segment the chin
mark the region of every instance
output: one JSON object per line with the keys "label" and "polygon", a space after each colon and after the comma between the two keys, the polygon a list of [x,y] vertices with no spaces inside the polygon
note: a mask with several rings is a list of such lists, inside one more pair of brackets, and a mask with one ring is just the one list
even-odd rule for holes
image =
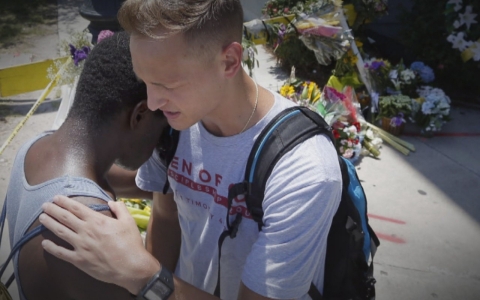
{"label": "chin", "polygon": [[176,122],[175,121],[171,122],[170,121],[168,122],[171,127],[176,130],[179,131],[185,130],[189,128],[195,124],[200,121],[200,120],[196,122]]}

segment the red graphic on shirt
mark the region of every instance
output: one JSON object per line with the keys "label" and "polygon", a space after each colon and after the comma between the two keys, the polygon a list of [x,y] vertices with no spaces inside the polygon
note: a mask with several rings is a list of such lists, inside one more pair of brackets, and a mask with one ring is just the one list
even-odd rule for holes
{"label": "red graphic on shirt", "polygon": [[[213,177],[210,172],[203,170],[199,170],[199,178],[202,183],[198,183],[183,175],[180,172],[191,175],[192,171],[192,164],[182,160],[181,165],[177,156],[172,161],[167,175],[178,183],[195,191],[202,192],[211,195],[216,203],[225,207],[228,208],[228,198],[219,194],[216,187],[220,184],[223,177],[217,173]],[[251,219],[251,216],[245,205],[240,205],[246,201],[243,196],[239,196],[234,198],[229,214],[234,215],[241,213],[243,217]],[[208,185],[208,183],[212,184],[214,179],[215,187]]]}

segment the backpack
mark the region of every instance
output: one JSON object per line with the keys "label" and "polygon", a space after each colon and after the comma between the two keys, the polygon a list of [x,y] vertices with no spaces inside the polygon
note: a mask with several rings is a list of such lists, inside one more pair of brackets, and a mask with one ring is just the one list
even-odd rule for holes
{"label": "backpack", "polygon": [[[340,204],[334,216],[328,236],[325,264],[323,296],[312,282],[308,293],[313,300],[331,299],[346,300],[375,300],[375,280],[373,276],[373,258],[380,243],[376,235],[368,223],[366,196],[360,182],[353,164],[339,155],[338,158],[341,170],[343,186]],[[282,156],[299,144],[315,135],[325,134],[334,142],[332,129],[319,114],[305,107],[295,106],[284,110],[275,117],[262,131],[255,142],[250,153],[247,163],[244,181],[230,186],[228,193],[227,228],[220,237],[218,244],[220,262],[222,244],[226,237],[235,238],[243,215],[237,214],[231,224],[228,215],[233,199],[240,195],[244,195],[247,207],[253,219],[261,231],[263,224],[263,212],[262,205],[266,183],[275,165]],[[220,266],[219,264],[217,284],[214,295],[220,296]],[[161,155],[168,165],[175,153]],[[178,132],[170,131],[172,142],[178,143]],[[164,187],[164,194],[168,189],[168,179]],[[177,149],[175,145],[169,147],[171,152]],[[370,256],[372,261],[369,263]]]}

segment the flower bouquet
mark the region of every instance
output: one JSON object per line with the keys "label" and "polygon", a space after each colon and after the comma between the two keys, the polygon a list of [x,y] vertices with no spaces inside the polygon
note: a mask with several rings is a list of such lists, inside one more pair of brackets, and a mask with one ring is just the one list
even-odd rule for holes
{"label": "flower bouquet", "polygon": [[379,113],[378,117],[381,118],[382,126],[383,129],[395,135],[400,135],[402,132],[406,121],[404,116],[409,116],[412,110],[412,102],[411,98],[405,95],[398,94],[398,95],[383,96],[379,97]]}
{"label": "flower bouquet", "polygon": [[434,132],[439,131],[446,122],[450,120],[449,116],[451,99],[440,89],[429,86],[423,86],[416,91],[420,97],[412,101],[412,121],[417,124],[425,135],[432,136]]}
{"label": "flower bouquet", "polygon": [[[80,75],[85,61],[93,46],[90,41],[89,31],[83,31],[74,33],[73,33],[68,41],[63,40],[60,45],[60,56],[68,56],[72,59],[70,63],[68,63],[62,75],[57,84],[58,86],[67,85],[73,85]],[[57,59],[54,64],[47,69],[47,76],[51,81],[55,77],[63,62]]]}
{"label": "flower bouquet", "polygon": [[357,122],[351,125],[342,122],[338,122],[334,124],[333,134],[336,141],[336,145],[338,153],[345,158],[349,159],[353,162],[360,156],[362,147],[361,148],[360,135],[359,136],[360,128],[360,123]]}
{"label": "flower bouquet", "polygon": [[309,107],[315,110],[314,105],[320,98],[321,92],[318,86],[315,82],[309,81],[303,81],[298,79],[294,79],[294,80],[286,82],[280,89],[280,94],[286,98],[291,100],[296,103],[300,105]]}
{"label": "flower bouquet", "polygon": [[383,95],[387,88],[387,87],[391,85],[390,80],[389,74],[391,69],[390,61],[376,58],[372,58],[364,61],[364,66],[367,73],[367,77],[371,84],[373,91],[381,95]]}
{"label": "flower bouquet", "polygon": [[130,214],[131,214],[135,221],[142,237],[142,238],[145,243],[146,232],[150,217],[151,214],[152,200],[142,199],[119,198],[116,200],[124,202]]}
{"label": "flower bouquet", "polygon": [[372,133],[369,138],[365,138],[368,127],[360,111],[360,105],[355,98],[355,93],[352,87],[348,86],[344,89],[343,93],[339,92],[333,88],[326,86],[322,94],[321,98],[317,103],[317,111],[323,116],[325,120],[333,129],[333,134],[336,140],[336,146],[339,154],[348,159],[353,163],[362,155],[371,154],[375,157],[379,157],[380,153],[379,149],[381,145],[377,138],[372,144],[372,141],[377,137]]}
{"label": "flower bouquet", "polygon": [[417,95],[417,90],[420,84],[424,84],[431,83],[435,78],[434,74],[433,69],[421,62],[418,61],[411,64],[410,68],[408,68],[401,62],[390,70],[389,75],[390,80],[393,86],[393,90],[391,87],[387,87],[387,94],[402,94],[407,95],[412,98],[416,98],[418,94]]}
{"label": "flower bouquet", "polygon": [[313,51],[318,63],[322,65],[329,65],[334,60],[338,60],[347,52],[350,47],[349,39],[353,39],[349,31],[345,31],[340,24],[339,15],[337,12],[341,7],[341,1],[335,0],[318,0],[310,5],[306,13],[298,15],[292,22],[296,30],[299,34],[299,38],[305,45],[309,49]]}

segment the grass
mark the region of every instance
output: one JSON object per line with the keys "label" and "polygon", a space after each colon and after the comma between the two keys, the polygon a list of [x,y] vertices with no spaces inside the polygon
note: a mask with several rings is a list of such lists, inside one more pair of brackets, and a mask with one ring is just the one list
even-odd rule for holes
{"label": "grass", "polygon": [[56,0],[0,0],[0,46],[4,46],[20,39],[37,31],[39,25],[50,25],[56,21],[57,15]]}

